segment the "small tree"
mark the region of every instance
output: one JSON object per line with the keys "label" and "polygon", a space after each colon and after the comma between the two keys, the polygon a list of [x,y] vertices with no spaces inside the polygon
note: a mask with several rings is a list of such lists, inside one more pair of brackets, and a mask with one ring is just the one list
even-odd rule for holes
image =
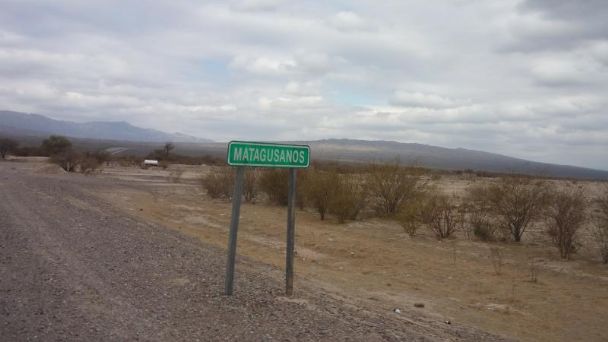
{"label": "small tree", "polygon": [[339,177],[336,171],[325,171],[313,170],[307,174],[306,184],[304,188],[306,201],[313,207],[316,209],[320,216],[321,220],[324,220],[334,196],[336,195],[339,189]]}
{"label": "small tree", "polygon": [[547,187],[545,183],[541,181],[534,181],[528,178],[516,177],[508,177],[500,179],[497,183],[488,186],[476,187],[470,189],[470,198],[474,199],[480,207],[485,207],[495,218],[500,227],[510,233],[514,241],[519,242],[529,225],[540,217],[546,204],[547,192]]}
{"label": "small tree", "polygon": [[11,152],[15,152],[18,146],[17,142],[11,139],[7,138],[0,138],[0,155],[2,159],[5,159],[7,153]]}
{"label": "small tree", "polygon": [[232,168],[225,167],[221,167],[214,170],[202,178],[201,184],[211,198],[217,199],[220,198],[230,199],[232,197],[233,193],[234,180],[235,178]]}
{"label": "small tree", "polygon": [[170,153],[175,147],[173,143],[169,142],[167,142],[163,147],[164,154],[166,158],[168,158]]}
{"label": "small tree", "polygon": [[344,223],[347,219],[356,220],[360,212],[365,208],[367,201],[367,195],[365,187],[355,178],[343,175],[338,177],[335,193],[331,197],[329,203],[329,212],[337,217],[339,223]]}
{"label": "small tree", "polygon": [[55,153],[50,156],[50,161],[58,165],[63,169],[68,172],[74,172],[79,164],[82,158],[80,154],[76,152],[71,149],[68,149],[59,153]]}
{"label": "small tree", "polygon": [[576,244],[577,232],[585,221],[585,209],[587,205],[584,195],[580,190],[575,191],[555,191],[549,195],[546,216],[548,227],[548,233],[551,237],[553,242],[560,252],[560,256],[564,259],[570,259],[570,255],[576,251]]}
{"label": "small tree", "polygon": [[78,163],[80,172],[85,174],[89,174],[93,172],[98,168],[99,168],[100,164],[97,158],[96,158],[92,155],[88,153],[86,155],[81,157],[77,162]]}
{"label": "small tree", "polygon": [[450,237],[453,233],[461,227],[464,222],[464,214],[453,202],[448,195],[442,194],[436,194],[429,197],[422,205],[420,211],[421,221],[428,226],[438,239],[442,239]]}
{"label": "small tree", "polygon": [[41,149],[49,156],[60,154],[66,152],[72,148],[72,143],[66,137],[54,135],[52,135],[43,141],[41,145]]}
{"label": "small tree", "polygon": [[411,174],[396,162],[392,164],[378,165],[372,165],[366,181],[367,190],[370,197],[371,203],[378,215],[383,216],[391,216],[397,213],[403,202],[415,196],[422,186],[419,182],[420,178],[416,175]]}
{"label": "small tree", "polygon": [[594,216],[595,222],[593,229],[593,234],[598,245],[602,259],[603,263],[608,264],[608,189],[606,189],[605,194],[597,200],[598,208],[599,209],[597,215]]}
{"label": "small tree", "polygon": [[421,195],[416,200],[412,200],[407,202],[408,203],[403,204],[396,217],[398,222],[402,226],[404,230],[409,236],[413,238],[422,224],[422,203],[424,200]]}
{"label": "small tree", "polygon": [[279,169],[268,169],[263,171],[260,177],[259,185],[261,191],[267,194],[269,200],[274,203],[281,205],[288,205],[288,174],[287,170]]}

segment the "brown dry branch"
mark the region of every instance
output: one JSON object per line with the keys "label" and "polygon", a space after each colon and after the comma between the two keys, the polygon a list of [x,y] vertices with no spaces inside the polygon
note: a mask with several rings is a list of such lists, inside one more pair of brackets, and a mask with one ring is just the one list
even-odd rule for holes
{"label": "brown dry branch", "polygon": [[554,191],[550,194],[546,211],[547,231],[556,247],[558,248],[561,258],[566,259],[570,259],[571,254],[575,252],[577,247],[577,233],[586,219],[586,210],[587,202],[581,190],[568,190]]}
{"label": "brown dry branch", "polygon": [[600,253],[603,263],[608,264],[608,189],[606,189],[604,195],[599,198],[597,202],[599,209],[597,214],[594,218],[595,222],[593,229],[593,234],[599,248]]}
{"label": "brown dry branch", "polygon": [[515,242],[521,241],[522,237],[526,230],[530,225],[541,217],[546,201],[548,188],[545,182],[522,177],[506,177],[501,179],[495,184],[487,186],[478,186],[474,187],[469,190],[469,197],[478,204],[478,206],[489,213],[502,229],[509,233]]}

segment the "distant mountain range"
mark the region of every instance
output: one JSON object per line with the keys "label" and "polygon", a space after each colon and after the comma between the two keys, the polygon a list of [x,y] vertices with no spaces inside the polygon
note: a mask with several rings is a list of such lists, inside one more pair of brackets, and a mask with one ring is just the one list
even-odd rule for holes
{"label": "distant mountain range", "polygon": [[[328,139],[324,140],[294,142],[310,145],[312,159],[356,163],[400,161],[402,164],[449,170],[473,170],[503,173],[516,173],[556,177],[608,180],[608,171],[530,161],[487,152],[457,148],[446,148],[422,144],[387,141],[374,141],[343,139]],[[4,111],[0,111],[0,135],[21,136],[47,136],[51,134],[58,134],[81,139],[77,141],[88,149],[98,145],[104,148],[114,148],[128,154],[145,155],[158,146],[153,143],[162,143],[170,141],[176,143],[176,153],[195,156],[205,154],[225,157],[227,144],[215,142],[177,133],[173,134],[137,127],[124,122],[101,122],[79,123],[51,119],[41,115]]]}
{"label": "distant mountain range", "polygon": [[55,120],[38,114],[29,114],[11,111],[0,111],[0,132],[23,135],[37,136],[55,134],[78,138],[88,138],[108,140],[144,142],[187,142],[191,143],[200,142],[209,142],[212,140],[199,138],[179,133],[168,133],[156,130],[140,128],[123,121],[117,122],[90,122],[80,123],[68,121]]}
{"label": "distant mountain range", "polygon": [[391,141],[371,141],[344,139],[328,139],[330,140],[313,141],[307,142],[311,147],[313,157],[326,160],[335,160],[349,162],[363,161],[382,162],[398,160],[401,164],[414,165],[438,169],[457,170],[477,170],[504,173],[515,173],[539,175],[553,177],[568,177],[588,179],[599,179],[608,180],[608,171],[564,165],[536,162],[487,152],[457,148],[446,148],[414,143],[402,143]]}

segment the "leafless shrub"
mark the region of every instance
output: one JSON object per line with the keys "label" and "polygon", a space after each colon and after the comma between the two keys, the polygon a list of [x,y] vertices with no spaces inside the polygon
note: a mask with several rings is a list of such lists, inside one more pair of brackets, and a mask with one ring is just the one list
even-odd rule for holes
{"label": "leafless shrub", "polygon": [[496,247],[491,247],[490,250],[490,260],[493,268],[496,275],[500,275],[502,270],[502,267],[504,264],[503,256],[501,251],[500,248]]}
{"label": "leafless shrub", "polygon": [[608,189],[606,189],[605,194],[597,200],[597,202],[599,209],[597,214],[594,218],[595,222],[593,229],[593,234],[598,245],[602,259],[603,263],[608,264]]}
{"label": "leafless shrub", "polygon": [[370,166],[370,170],[367,177],[366,182],[371,204],[378,215],[383,216],[391,216],[397,213],[404,201],[415,196],[418,191],[426,184],[421,184],[419,175],[413,174],[396,162],[392,164],[376,165]]}
{"label": "leafless shrub", "polygon": [[98,160],[92,156],[88,155],[86,155],[82,157],[77,161],[79,168],[80,172],[84,174],[90,174],[99,168],[100,164]]}
{"label": "leafless shrub", "polygon": [[7,138],[0,138],[0,158],[4,160],[7,154],[7,153],[16,151],[18,146],[18,143],[14,140]]}
{"label": "leafless shrub", "polygon": [[279,169],[267,169],[262,172],[259,181],[260,190],[266,194],[271,202],[281,205],[287,205],[288,199],[288,174],[287,170]]}
{"label": "leafless shrub", "polygon": [[470,194],[464,201],[462,208],[466,213],[466,221],[463,225],[463,229],[467,238],[472,240],[473,236],[482,241],[492,241],[496,240],[496,226],[492,221],[490,216],[489,209],[485,206],[483,202],[480,202],[475,199],[472,199]]}
{"label": "leafless shrub", "polygon": [[450,237],[453,233],[461,227],[464,222],[464,213],[456,206],[448,195],[442,194],[435,194],[430,196],[423,203],[420,214],[421,216],[421,221],[429,227],[438,239],[442,239]]}
{"label": "leafless shrub", "polygon": [[227,167],[222,167],[214,170],[202,178],[201,183],[203,187],[211,198],[217,199],[220,198],[230,199],[232,196],[235,177],[232,169]]}
{"label": "leafless shrub", "polygon": [[478,207],[492,215],[501,228],[510,233],[513,240],[519,242],[529,225],[540,217],[546,202],[547,187],[545,183],[541,181],[535,181],[529,178],[519,177],[506,177],[491,185],[474,187],[469,190],[469,197],[478,203]]}
{"label": "leafless shrub", "polygon": [[560,191],[553,191],[548,198],[548,205],[545,213],[548,227],[547,231],[556,247],[558,248],[561,258],[566,259],[570,259],[571,254],[576,251],[577,243],[577,232],[585,221],[586,217],[585,209],[587,205],[584,195],[581,190],[576,190],[572,191],[566,190]]}
{"label": "leafless shrub", "polygon": [[339,175],[334,171],[327,171],[312,170],[308,174],[304,188],[306,201],[319,213],[321,220],[325,219],[326,214],[329,210],[330,204],[336,195],[340,186]]}
{"label": "leafless shrub", "polygon": [[72,172],[76,171],[78,164],[81,159],[81,155],[70,148],[68,149],[51,155],[49,160],[53,163],[59,165],[63,169],[68,172]]}
{"label": "leafless shrub", "polygon": [[469,225],[472,229],[472,232],[475,237],[482,241],[495,241],[497,237],[496,236],[496,227],[491,221],[487,214],[477,211],[470,214],[469,219]]}
{"label": "leafless shrub", "polygon": [[426,205],[429,200],[430,193],[436,189],[430,188],[425,187],[425,188],[418,191],[412,196],[407,198],[401,205],[396,216],[397,221],[398,221],[408,235],[413,238],[417,233],[420,227],[422,227],[428,221],[425,221],[425,214],[424,210],[428,207]]}
{"label": "leafless shrub", "polygon": [[365,189],[360,182],[352,177],[338,176],[337,179],[336,191],[331,197],[329,203],[329,212],[335,215],[340,223],[344,223],[348,219],[355,220],[366,204],[367,198]]}
{"label": "leafless shrub", "polygon": [[258,195],[258,182],[257,184],[258,176],[258,171],[255,169],[249,169],[245,171],[244,177],[243,192],[244,198],[246,202],[254,202]]}
{"label": "leafless shrub", "polygon": [[420,200],[415,200],[409,201],[403,205],[396,216],[397,220],[407,234],[412,238],[416,235],[418,230],[422,224],[421,210],[422,211],[421,197]]}

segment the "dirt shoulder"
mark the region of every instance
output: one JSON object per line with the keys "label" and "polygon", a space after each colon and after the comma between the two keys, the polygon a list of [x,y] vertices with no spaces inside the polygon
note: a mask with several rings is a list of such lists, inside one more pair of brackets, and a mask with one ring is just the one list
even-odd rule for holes
{"label": "dirt shoulder", "polygon": [[385,340],[497,340],[501,338],[458,324],[447,324],[431,316],[378,311],[364,306],[358,306],[347,298],[315,287],[313,283],[300,283],[295,299],[282,297],[281,270],[242,257],[238,260],[235,296],[227,297],[222,295],[225,255],[221,249],[176,231],[116,210],[120,202],[109,203],[95,198],[89,194],[112,191],[118,195],[119,183],[101,178],[76,175],[42,175],[33,173],[16,163],[0,163],[0,336],[10,341],[31,340],[159,340],[315,340],[360,340],[364,341]]}

